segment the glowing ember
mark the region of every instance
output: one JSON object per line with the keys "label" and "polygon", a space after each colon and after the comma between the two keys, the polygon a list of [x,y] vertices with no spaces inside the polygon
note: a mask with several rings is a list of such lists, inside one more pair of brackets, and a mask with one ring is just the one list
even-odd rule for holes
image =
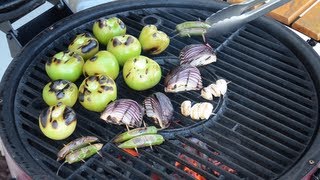
{"label": "glowing ember", "polygon": [[[187,167],[182,165],[178,162],[175,162],[175,166],[180,168],[184,171],[189,174],[197,180],[206,180],[206,178],[205,178],[191,169]],[[184,160],[196,167],[199,168],[203,168],[199,166],[203,166],[201,164],[194,160],[188,157],[183,154],[181,154],[180,153],[179,158]]]}
{"label": "glowing ember", "polygon": [[[189,153],[196,154],[200,157],[205,159],[212,163],[214,165],[219,167],[225,171],[229,173],[235,174],[236,172],[235,170],[225,165],[219,161],[209,158],[208,156],[193,148],[184,144],[183,146]],[[188,167],[184,166],[178,162],[175,162],[175,166],[183,170],[184,171],[189,174],[197,180],[206,180],[206,178],[202,176]],[[206,170],[206,166],[192,159],[185,155],[180,153],[178,156],[181,160],[183,160],[187,162],[193,166],[197,168],[199,168],[203,170]],[[197,139],[193,138],[188,139],[190,140],[203,148],[208,149],[205,143],[202,142]],[[218,177],[220,176],[220,173],[216,171],[212,171],[213,175],[214,175]],[[219,155],[219,153],[217,152],[213,152],[214,155]]]}

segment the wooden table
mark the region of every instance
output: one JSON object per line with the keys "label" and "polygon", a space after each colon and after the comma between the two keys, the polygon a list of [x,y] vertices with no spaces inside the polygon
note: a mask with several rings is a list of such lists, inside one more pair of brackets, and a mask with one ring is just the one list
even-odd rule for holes
{"label": "wooden table", "polygon": [[[284,5],[274,10],[267,15],[286,25],[291,27],[296,30],[319,42],[320,42],[320,1],[314,0],[292,0]],[[232,3],[241,3],[247,0],[227,0],[227,2]]]}

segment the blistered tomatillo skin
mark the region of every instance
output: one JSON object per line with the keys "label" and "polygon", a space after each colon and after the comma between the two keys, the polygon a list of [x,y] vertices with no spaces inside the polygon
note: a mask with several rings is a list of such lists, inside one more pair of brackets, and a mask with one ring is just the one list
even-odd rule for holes
{"label": "blistered tomatillo skin", "polygon": [[116,17],[111,17],[113,18],[105,19],[103,18],[96,21],[93,26],[93,33],[94,35],[101,44],[107,45],[110,39],[116,36],[125,35],[126,33],[126,27],[124,23],[118,18]]}
{"label": "blistered tomatillo skin", "polygon": [[117,97],[117,88],[115,83],[110,77],[102,75],[97,75],[93,76],[90,76],[85,79],[82,83],[79,88],[79,100],[82,105],[87,109],[91,111],[99,112],[103,111],[110,101],[114,101]]}
{"label": "blistered tomatillo skin", "polygon": [[79,78],[82,73],[82,69],[84,62],[83,58],[79,55],[73,52],[66,51],[68,52],[60,52],[54,55],[52,59],[51,59],[46,62],[45,69],[49,77],[53,80],[63,79],[68,80],[72,82],[76,81]]}
{"label": "blistered tomatillo skin", "polygon": [[44,135],[51,139],[56,140],[61,140],[66,138],[70,136],[74,131],[76,127],[77,122],[76,115],[72,108],[65,105],[61,103],[57,104],[58,105],[48,107],[48,108],[42,111],[39,117],[39,124],[40,128]]}
{"label": "blistered tomatillo skin", "polygon": [[158,84],[161,78],[161,69],[158,63],[151,59],[147,57],[143,56],[137,56],[139,57],[132,58],[128,60],[125,64],[123,68],[123,76],[126,83],[129,87],[135,90],[144,90],[149,89],[153,87],[157,84]]}
{"label": "blistered tomatillo skin", "polygon": [[170,42],[168,35],[161,31],[158,31],[157,27],[154,25],[146,25],[142,30],[139,37],[139,40],[141,44],[143,51],[154,55],[159,54],[165,50],[168,46]]}
{"label": "blistered tomatillo skin", "polygon": [[117,59],[119,63],[120,66],[123,66],[125,62],[129,59],[133,57],[139,56],[141,52],[141,46],[139,40],[134,37],[130,35],[125,35],[121,36],[117,36],[111,39],[108,44],[107,46],[107,50],[113,54]]}
{"label": "blistered tomatillo skin", "polygon": [[78,90],[77,86],[73,83],[69,81],[65,80],[57,80],[47,84],[43,89],[42,95],[45,102],[50,106],[56,105],[60,102],[70,107],[71,107],[76,103],[78,96]]}
{"label": "blistered tomatillo skin", "polygon": [[83,67],[83,73],[86,77],[99,74],[104,75],[106,75],[112,78],[113,80],[116,79],[119,73],[119,65],[117,60],[114,55],[107,51],[99,51],[98,53],[93,56],[93,57],[86,61]]}
{"label": "blistered tomatillo skin", "polygon": [[98,42],[91,34],[87,33],[84,33],[77,35],[68,47],[69,51],[74,52],[80,55],[85,60],[89,59],[97,53],[99,49],[99,44]]}

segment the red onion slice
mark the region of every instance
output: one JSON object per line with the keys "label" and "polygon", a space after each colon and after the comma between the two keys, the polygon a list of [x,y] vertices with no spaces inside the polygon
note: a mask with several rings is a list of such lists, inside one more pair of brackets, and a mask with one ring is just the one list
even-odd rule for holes
{"label": "red onion slice", "polygon": [[119,99],[109,104],[103,112],[100,117],[100,118],[108,123],[120,125],[126,125],[130,127],[140,127],[142,123],[144,112],[144,110],[142,106],[135,101],[130,99]]}
{"label": "red onion slice", "polygon": [[191,44],[193,45],[188,45],[184,47],[181,51],[179,56],[180,62],[180,64],[188,64],[198,67],[196,66],[201,66],[206,65],[211,63],[216,62],[217,59],[212,47],[208,44]]}
{"label": "red onion slice", "polygon": [[200,71],[195,67],[191,65],[187,64],[184,64],[177,67],[167,74],[167,75],[164,81],[165,88],[165,92],[177,92],[195,90],[199,90],[203,87],[202,82]]}
{"label": "red onion slice", "polygon": [[154,120],[155,124],[158,124],[161,128],[165,128],[169,126],[170,124],[171,118],[172,120],[174,110],[171,102],[169,98],[164,94],[160,92],[157,92],[146,98],[143,103],[144,107],[146,111],[146,115]]}

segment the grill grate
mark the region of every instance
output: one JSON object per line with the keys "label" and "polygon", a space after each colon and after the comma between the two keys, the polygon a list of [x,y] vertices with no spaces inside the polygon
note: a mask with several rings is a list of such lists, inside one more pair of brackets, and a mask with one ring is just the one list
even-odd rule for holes
{"label": "grill grate", "polygon": [[[199,94],[195,92],[190,92],[175,94],[168,94],[176,110],[175,119],[170,129],[162,132],[167,139],[164,144],[153,149],[148,148],[139,150],[139,159],[132,156],[108,142],[117,134],[124,131],[123,127],[107,124],[99,119],[99,114],[87,111],[77,103],[74,108],[78,116],[78,122],[77,129],[71,137],[63,141],[56,141],[50,140],[42,135],[38,126],[38,117],[42,109],[46,106],[41,97],[41,92],[44,85],[50,81],[45,72],[44,67],[46,60],[59,51],[66,50],[71,38],[78,33],[91,30],[93,19],[76,28],[70,29],[35,56],[19,83],[14,108],[17,129],[19,136],[28,152],[45,172],[53,176],[61,163],[55,161],[56,154],[63,144],[77,137],[87,135],[93,135],[106,143],[101,151],[102,157],[95,155],[86,162],[63,166],[59,174],[62,178],[77,179],[140,179],[151,178],[172,179],[177,178],[194,179],[186,170],[206,179],[217,179],[223,177],[227,179],[238,179],[242,178],[257,179],[273,179],[280,176],[296,163],[308,146],[317,127],[317,106],[316,91],[308,72],[300,61],[292,52],[270,34],[252,23],[239,30],[231,35],[214,39],[209,39],[209,43],[217,50],[218,62],[199,69],[204,78],[204,86],[220,76],[231,81],[226,97],[211,102],[217,107],[214,111],[218,114],[208,121],[197,123],[187,118],[182,117],[178,112],[180,103],[187,99],[200,100]],[[152,14],[158,16],[163,23],[157,27],[166,33],[172,33],[176,24],[189,20],[205,19],[211,12],[204,10],[166,7],[168,8],[145,8],[127,12],[114,12],[107,17],[116,15],[123,20],[127,27],[128,33],[137,36],[144,25],[139,21],[144,17]],[[183,47],[189,44],[201,42],[201,38],[186,38],[174,37],[163,56],[155,58],[162,66],[164,75],[178,63],[176,58]],[[133,98],[140,102],[146,96],[157,91],[163,91],[163,81],[153,89],[138,93],[131,90],[125,85],[120,76],[117,80],[119,91],[118,98]],[[196,162],[198,166],[187,160],[181,156],[186,156]],[[76,84],[81,84],[81,79]]]}

